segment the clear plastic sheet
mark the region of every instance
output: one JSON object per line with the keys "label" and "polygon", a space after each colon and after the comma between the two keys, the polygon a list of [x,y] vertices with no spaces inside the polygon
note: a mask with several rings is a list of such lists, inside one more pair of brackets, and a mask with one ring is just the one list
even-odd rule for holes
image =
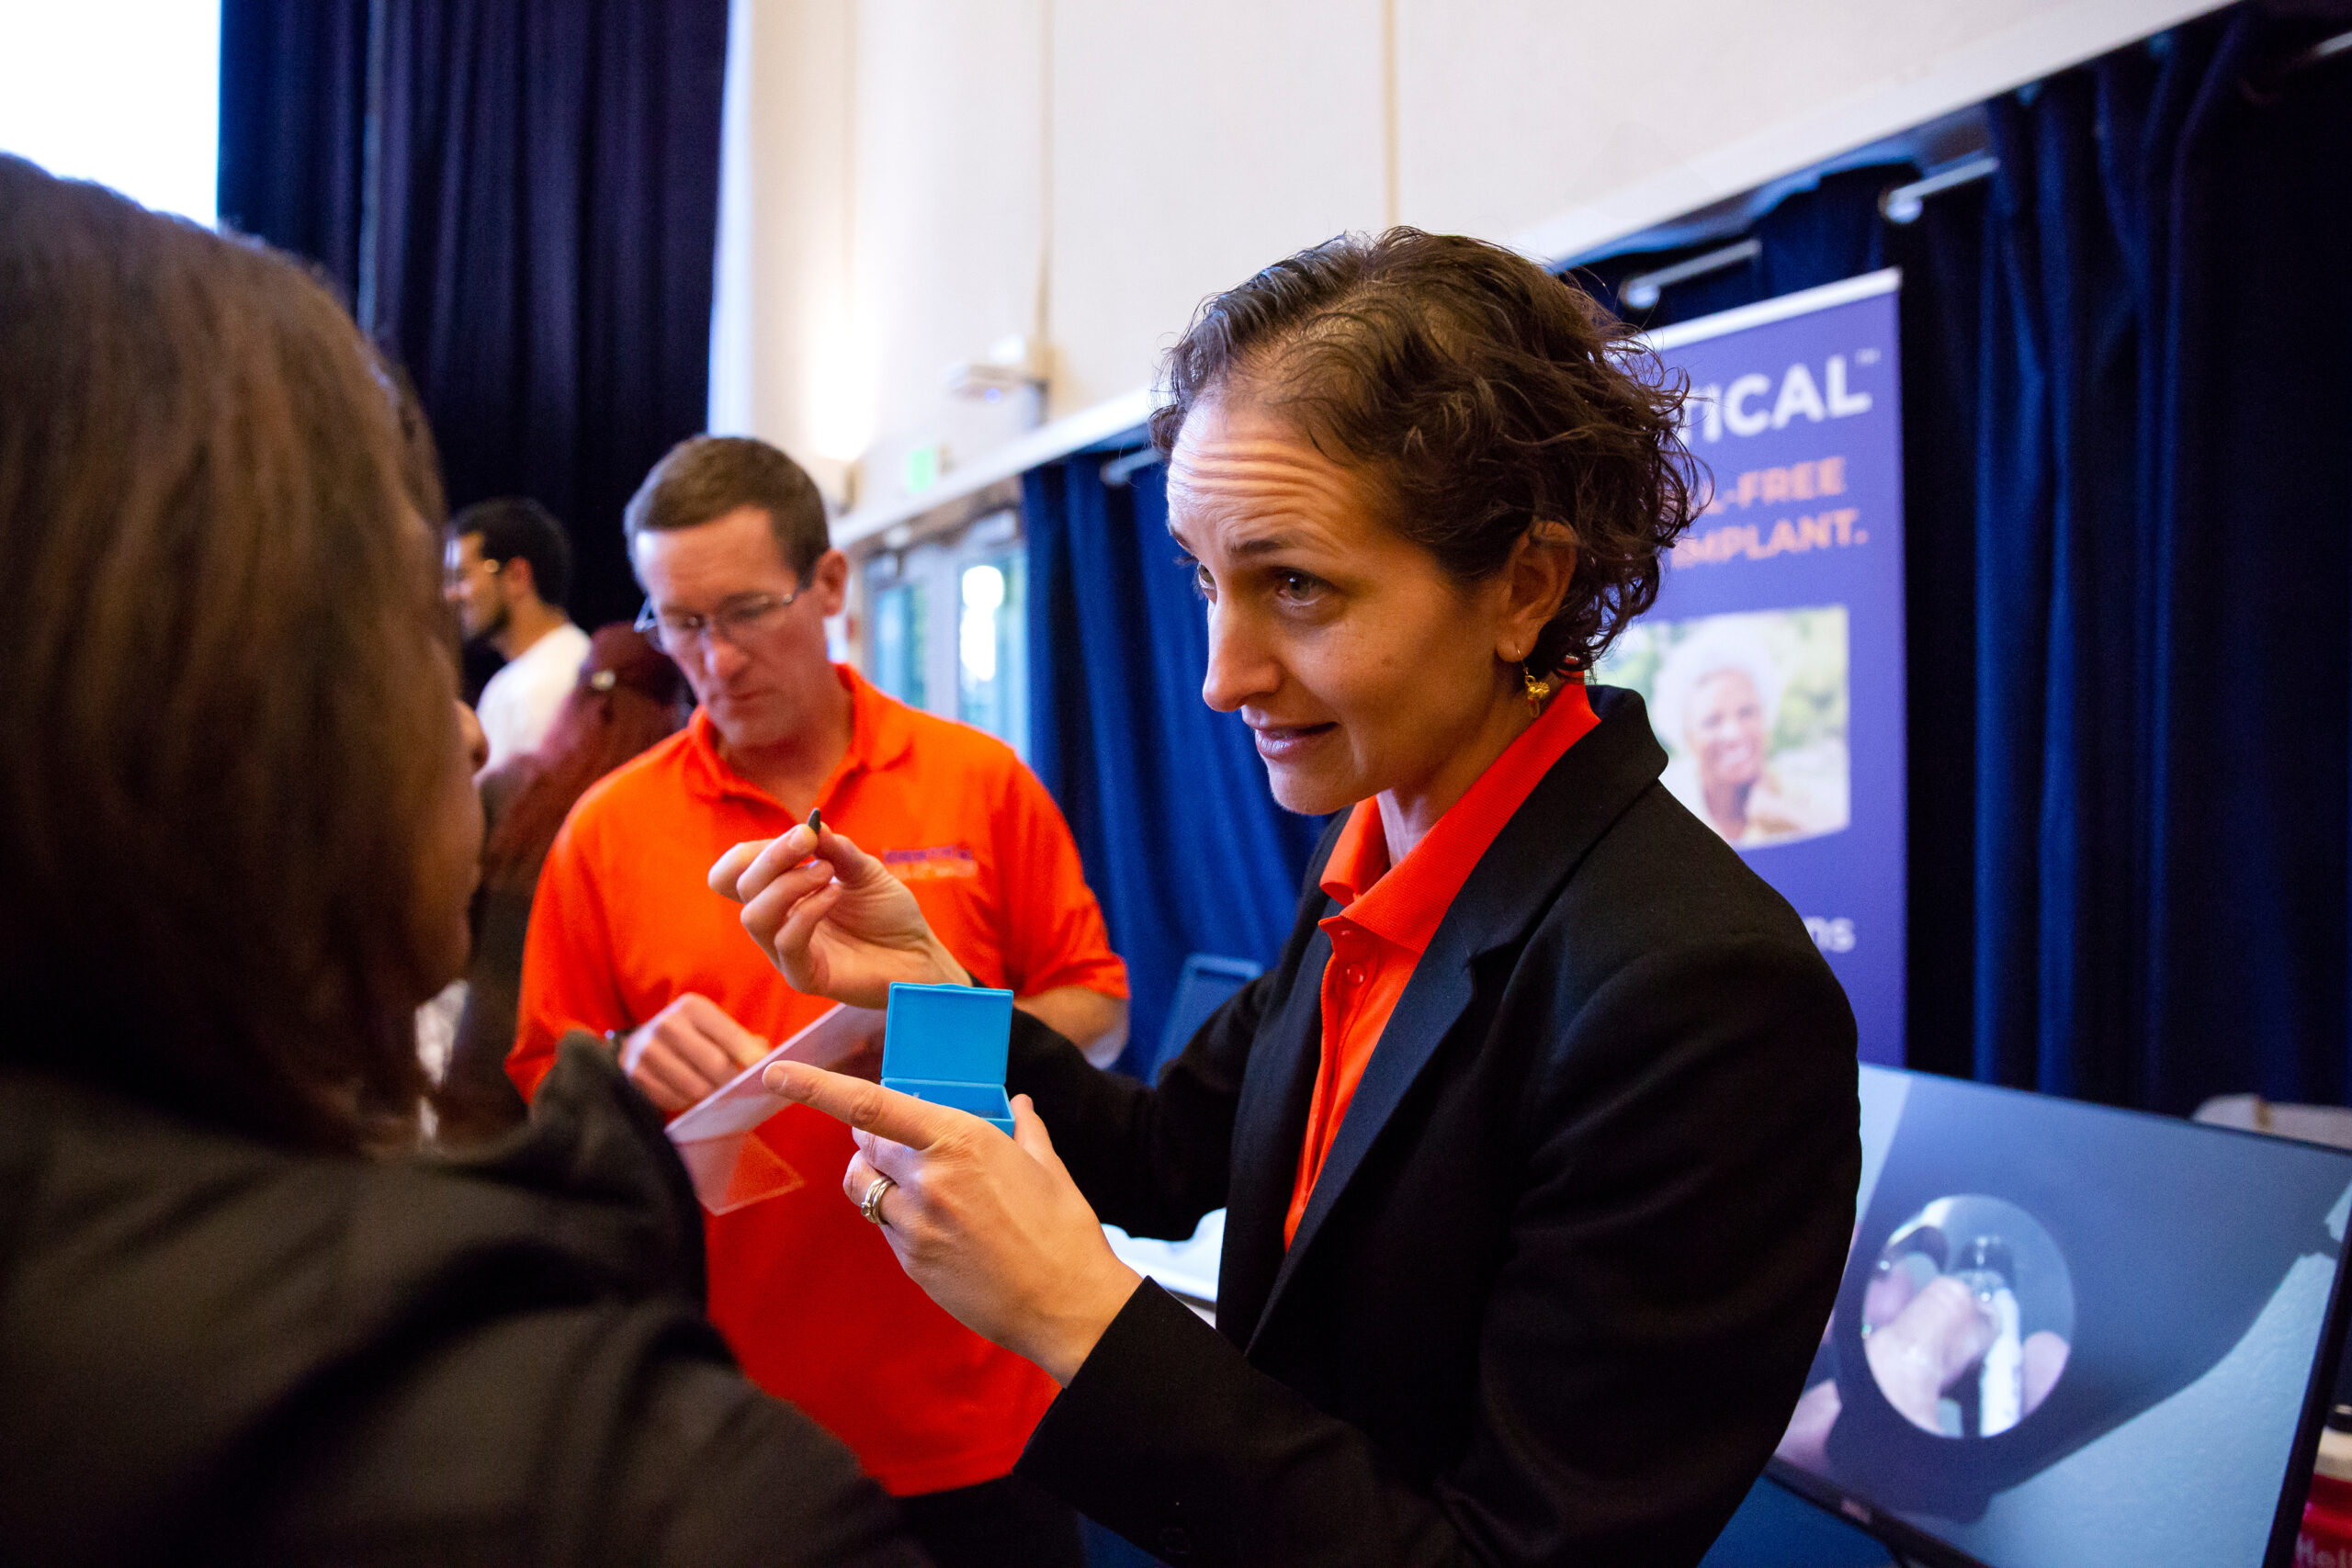
{"label": "clear plastic sheet", "polygon": [[797,1190],[805,1183],[800,1175],[752,1134],[789,1103],[768,1093],[761,1081],[767,1067],[786,1059],[833,1069],[867,1050],[883,1033],[886,1014],[878,1010],[836,1006],[671,1122],[667,1130],[706,1209],[718,1215]]}

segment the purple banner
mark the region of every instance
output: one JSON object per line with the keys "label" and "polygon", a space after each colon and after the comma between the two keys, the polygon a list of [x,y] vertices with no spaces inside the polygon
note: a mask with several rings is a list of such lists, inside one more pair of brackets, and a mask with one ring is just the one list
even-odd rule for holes
{"label": "purple banner", "polygon": [[1664,362],[1690,377],[1686,438],[1702,465],[1704,509],[1674,553],[1657,607],[1625,634],[1597,673],[1601,682],[1643,692],[1670,760],[1665,783],[1794,905],[1851,998],[1863,1060],[1898,1066],[1904,1058],[1905,820],[1904,588],[1896,274],[1888,270],[1663,329],[1650,339]]}

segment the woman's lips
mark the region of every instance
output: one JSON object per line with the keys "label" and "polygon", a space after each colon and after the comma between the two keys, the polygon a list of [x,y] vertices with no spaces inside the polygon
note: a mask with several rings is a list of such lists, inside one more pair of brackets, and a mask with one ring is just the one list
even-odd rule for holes
{"label": "woman's lips", "polygon": [[1317,742],[1336,732],[1336,723],[1326,723],[1299,726],[1251,726],[1256,748],[1261,758],[1271,763],[1292,761]]}

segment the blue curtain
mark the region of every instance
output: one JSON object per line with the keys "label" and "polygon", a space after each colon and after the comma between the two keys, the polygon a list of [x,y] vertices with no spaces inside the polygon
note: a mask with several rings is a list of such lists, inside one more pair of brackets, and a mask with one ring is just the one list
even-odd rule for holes
{"label": "blue curtain", "polygon": [[[221,210],[250,232],[315,259],[372,318],[362,322],[410,373],[439,441],[452,505],[510,491],[536,495],[571,527],[577,558],[574,616],[590,625],[633,615],[638,601],[620,541],[619,509],[654,459],[706,421],[727,0],[519,6],[489,0],[379,0],[378,153],[372,184],[364,159],[369,6],[366,0],[224,0]],[[362,227],[373,245],[362,267]]]}
{"label": "blue curtain", "polygon": [[1129,964],[1133,992],[1131,1041],[1120,1066],[1146,1076],[1157,1066],[1167,1006],[1184,956],[1201,951],[1271,963],[1292,922],[1301,876],[1323,820],[1289,815],[1272,803],[1261,762],[1238,716],[1212,714],[1199,695],[1207,654],[1204,612],[1166,533],[1164,469],[1146,468],[1123,488],[1104,484],[1099,451],[1033,469],[1023,481],[1028,565],[1032,763],[1068,817],[1114,945]]}
{"label": "blue curtain", "polygon": [[369,7],[366,0],[225,0],[221,12],[218,207],[221,223],[313,260],[348,308],[356,303],[358,280],[368,65]]}
{"label": "blue curtain", "polygon": [[[1913,164],[1891,163],[1834,172],[1780,200],[1741,234],[1707,239],[1660,249],[1630,249],[1573,267],[1574,279],[1611,310],[1653,328],[1810,288],[1889,265],[1890,229],[1878,218],[1877,200],[1886,186],[1917,177]],[[1657,270],[1717,251],[1747,237],[1758,241],[1761,250],[1750,260],[1669,287],[1648,312],[1628,312],[1617,291],[1633,275]]]}
{"label": "blue curtain", "polygon": [[[2352,6],[2225,10],[1984,106],[1998,173],[1985,184],[1932,198],[1917,224],[1892,229],[1870,209],[1901,167],[1830,177],[1757,224],[1765,254],[1744,268],[1667,291],[1653,326],[1888,264],[1902,266],[1909,658],[1913,1065],[2090,1099],[2180,1112],[2222,1091],[2341,1102],[2347,1092],[2347,944],[2352,944],[2352,57],[2286,69],[2311,44],[2352,21]],[[1584,270],[1605,288],[1701,247],[1606,260]]]}
{"label": "blue curtain", "polygon": [[2352,859],[2352,442],[2346,435],[2352,359],[2352,214],[2343,172],[2352,164],[2352,80],[2341,63],[2280,73],[2329,23],[2282,20],[2244,10],[2177,31],[1994,106],[1990,125],[2002,164],[1985,229],[1977,513],[1979,764],[1975,1067],[1986,1078],[2178,1111],[2225,1089],[2338,1101],[2346,1089],[2347,874]]}

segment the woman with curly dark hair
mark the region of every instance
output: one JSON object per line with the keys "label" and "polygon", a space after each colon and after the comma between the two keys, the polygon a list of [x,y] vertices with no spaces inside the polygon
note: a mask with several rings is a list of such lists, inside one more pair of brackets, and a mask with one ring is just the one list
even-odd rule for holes
{"label": "woman with curly dark hair", "polygon": [[[1761,1469],[1788,1418],[1838,1282],[1859,1171],[1852,1015],[1797,916],[1658,783],[1665,760],[1636,697],[1584,683],[1596,655],[1656,597],[1661,560],[1692,508],[1676,394],[1624,330],[1571,285],[1493,245],[1401,230],[1317,245],[1210,301],[1174,351],[1153,438],[1169,457],[1170,531],[1194,566],[1211,626],[1204,700],[1248,721],[1277,799],[1297,812],[1335,812],[1280,964],[1213,1016],[1153,1089],[1094,1070],[1045,1026],[1015,1017],[1007,1088],[1020,1091],[1012,1141],[974,1118],[797,1065],[773,1070],[770,1088],[852,1122],[861,1145],[843,1183],[926,1291],[976,1330],[1033,1359],[1064,1386],[1026,1450],[1021,1472],[1171,1563],[1695,1563]],[[726,855],[711,874],[795,986],[875,1004],[891,980],[963,980],[901,888],[854,844],[805,829]],[[1099,1236],[1098,1216],[1146,1235],[1182,1235],[1218,1204],[1229,1207],[1215,1329],[1121,1265]]]}

